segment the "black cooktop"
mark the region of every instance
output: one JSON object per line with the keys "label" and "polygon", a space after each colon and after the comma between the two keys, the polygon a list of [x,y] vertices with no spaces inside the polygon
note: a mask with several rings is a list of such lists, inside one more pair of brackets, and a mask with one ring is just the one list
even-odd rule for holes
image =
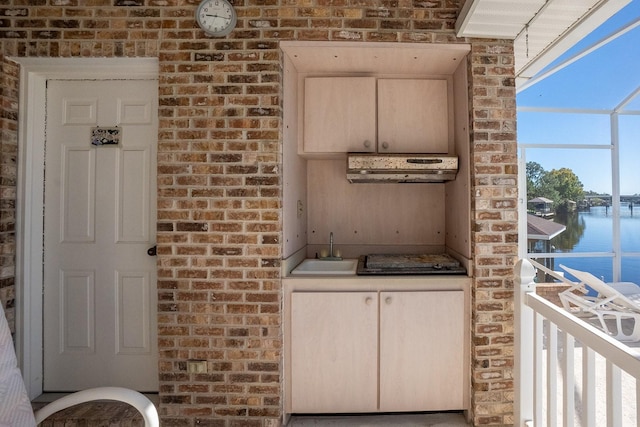
{"label": "black cooktop", "polygon": [[357,272],[358,275],[425,275],[448,274],[466,274],[466,269],[455,259],[447,254],[373,254],[360,256],[358,261]]}

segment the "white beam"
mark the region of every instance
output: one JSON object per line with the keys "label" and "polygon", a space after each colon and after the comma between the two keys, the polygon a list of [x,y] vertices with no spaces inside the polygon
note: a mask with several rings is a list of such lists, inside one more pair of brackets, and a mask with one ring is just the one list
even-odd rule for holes
{"label": "white beam", "polygon": [[637,20],[631,23],[597,42],[544,73],[537,75],[540,71],[616,13],[630,2],[630,0],[610,0],[602,3],[586,17],[580,21],[525,65],[518,69],[518,64],[516,64],[516,76],[517,82],[522,82],[522,78],[529,79],[516,87],[518,92],[523,90],[554,74],[574,62],[603,46],[639,25]]}

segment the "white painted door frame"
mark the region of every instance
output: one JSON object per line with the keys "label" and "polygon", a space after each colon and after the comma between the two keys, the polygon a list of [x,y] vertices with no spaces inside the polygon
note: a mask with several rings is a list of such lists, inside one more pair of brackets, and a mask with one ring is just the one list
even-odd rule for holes
{"label": "white painted door frame", "polygon": [[43,392],[43,355],[42,340],[43,298],[42,294],[43,270],[42,238],[43,234],[43,199],[45,126],[46,110],[46,81],[53,79],[158,79],[158,58],[9,58],[21,65],[20,78],[18,144],[18,165],[16,219],[16,350],[29,396],[32,400]]}

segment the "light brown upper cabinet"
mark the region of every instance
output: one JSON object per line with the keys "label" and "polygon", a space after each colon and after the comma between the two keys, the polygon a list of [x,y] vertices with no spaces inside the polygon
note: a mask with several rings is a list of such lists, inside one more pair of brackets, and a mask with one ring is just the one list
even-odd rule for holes
{"label": "light brown upper cabinet", "polygon": [[332,154],[352,152],[407,153],[447,153],[449,145],[449,116],[447,79],[388,79],[372,77],[307,77],[305,81],[303,136],[302,154]]}
{"label": "light brown upper cabinet", "polygon": [[372,77],[315,77],[305,79],[304,112],[304,131],[303,152],[310,153],[374,152],[376,148],[376,79]]}
{"label": "light brown upper cabinet", "polygon": [[448,136],[449,123],[448,119],[447,80],[409,79],[379,79],[377,83],[378,91],[378,141],[377,148],[379,153],[448,153]]}

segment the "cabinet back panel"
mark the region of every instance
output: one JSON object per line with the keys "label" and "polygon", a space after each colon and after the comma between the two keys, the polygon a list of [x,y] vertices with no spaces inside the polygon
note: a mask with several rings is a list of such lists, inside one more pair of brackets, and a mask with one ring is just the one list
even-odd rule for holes
{"label": "cabinet back panel", "polygon": [[330,231],[334,233],[335,244],[374,245],[445,245],[445,193],[443,184],[390,184],[386,183],[352,184],[346,180],[346,160],[309,160],[307,164],[308,229],[307,234],[307,244],[327,244]]}

